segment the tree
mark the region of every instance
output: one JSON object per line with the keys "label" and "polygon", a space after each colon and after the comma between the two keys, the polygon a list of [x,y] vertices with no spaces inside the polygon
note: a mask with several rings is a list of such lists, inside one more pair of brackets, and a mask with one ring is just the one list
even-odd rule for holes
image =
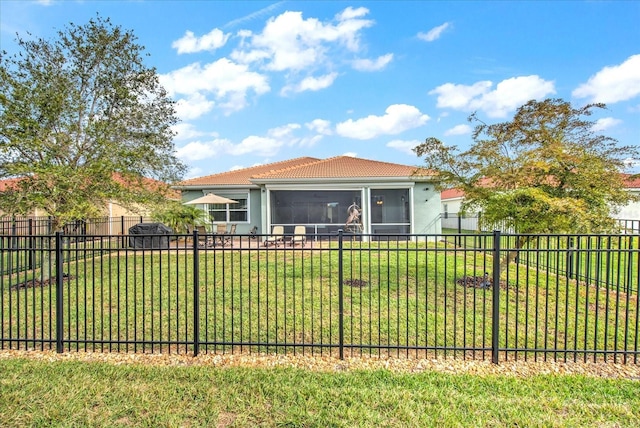
{"label": "tree", "polygon": [[208,222],[208,217],[206,212],[201,209],[191,205],[185,205],[177,201],[171,201],[153,212],[152,217],[156,220],[163,223],[174,230],[175,233],[188,233],[189,225],[193,229],[194,226],[205,226]]}
{"label": "tree", "polygon": [[[593,132],[594,122],[588,120],[595,109],[605,109],[605,104],[590,104],[576,109],[561,99],[549,99],[542,101],[530,101],[519,108],[511,121],[487,125],[474,114],[468,120],[476,123],[472,137],[473,143],[470,149],[460,152],[456,146],[448,146],[436,138],[431,137],[414,149],[417,155],[424,158],[427,167],[438,175],[441,188],[460,188],[465,195],[462,211],[481,210],[483,221],[489,224],[502,224],[521,233],[593,233],[614,231],[616,224],[610,212],[634,199],[630,193],[624,190],[623,172],[626,158],[638,156],[638,147],[619,146],[616,140]],[[527,237],[522,235],[517,244],[517,249],[526,244]],[[503,269],[514,254],[510,254],[503,261]]]}
{"label": "tree", "polygon": [[[124,30],[99,16],[84,25],[70,24],[52,40],[26,40],[18,36],[19,53],[9,57],[4,51],[0,57],[0,178],[18,177],[16,184],[0,195],[0,209],[9,214],[28,214],[38,207],[52,218],[53,230],[59,230],[66,221],[96,216],[108,202],[114,200],[134,211],[138,207],[163,201],[169,184],[180,179],[186,167],[174,156],[172,127],[177,121],[173,102],[159,82],[156,70],[144,64],[143,55],[144,47],[138,44],[133,32]],[[149,179],[158,180],[151,187]]]}

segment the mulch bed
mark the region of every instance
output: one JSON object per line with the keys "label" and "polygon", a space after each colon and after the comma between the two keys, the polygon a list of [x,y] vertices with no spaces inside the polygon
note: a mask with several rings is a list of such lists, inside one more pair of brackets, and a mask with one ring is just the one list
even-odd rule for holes
{"label": "mulch bed", "polygon": [[368,282],[360,279],[349,279],[343,281],[343,284],[349,286],[354,287],[358,287],[360,288],[368,286],[369,284]]}
{"label": "mulch bed", "polygon": [[[54,276],[49,278],[42,281],[36,278],[28,280],[15,284],[11,285],[11,290],[16,290],[41,287],[46,287],[56,283],[56,277]],[[63,282],[73,278],[70,274],[63,273]]]}
{"label": "mulch bed", "polygon": [[[493,288],[493,278],[492,278],[485,275],[481,276],[466,276],[456,279],[456,284],[471,288],[488,289]],[[500,289],[517,288],[517,287],[513,285],[509,286],[505,281],[499,281]]]}

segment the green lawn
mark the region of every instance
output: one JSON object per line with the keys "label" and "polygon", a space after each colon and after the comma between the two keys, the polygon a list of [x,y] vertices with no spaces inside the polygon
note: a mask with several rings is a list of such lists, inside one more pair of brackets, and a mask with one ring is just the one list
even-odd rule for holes
{"label": "green lawn", "polygon": [[[198,264],[199,284],[193,287],[194,261],[192,252],[170,251],[138,253],[106,252],[92,259],[65,261],[64,269],[71,277],[65,284],[63,295],[66,349],[162,352],[172,351],[192,352],[194,321],[194,290],[198,292],[201,351],[310,352],[309,344],[327,345],[314,351],[335,354],[340,335],[340,321],[348,355],[385,355],[385,347],[392,348],[391,355],[426,355],[415,348],[431,348],[431,354],[475,358],[489,358],[492,335],[492,289],[471,288],[459,283],[461,278],[482,276],[492,268],[493,259],[490,250],[457,248],[450,245],[399,242],[371,243],[347,242],[342,267],[345,280],[364,282],[362,287],[342,286],[343,311],[341,320],[338,253],[335,248],[201,251]],[[638,293],[566,276],[538,263],[515,263],[501,276],[499,345],[503,348],[520,348],[518,358],[593,359],[592,349],[607,351],[596,355],[598,359],[625,358],[621,352],[639,349]],[[53,339],[55,331],[55,289],[49,286],[15,290],[10,285],[26,278],[26,273],[2,277],[0,300],[2,337],[23,339],[5,346],[42,347],[37,338]],[[551,259],[564,257],[565,249],[546,249],[543,256]],[[120,343],[83,344],[84,338]],[[541,349],[554,350],[544,354]]]}
{"label": "green lawn", "polygon": [[537,375],[522,377],[495,375],[452,374],[434,371],[407,373],[378,369],[328,372],[291,368],[267,368],[192,366],[163,366],[77,361],[52,361],[13,357],[0,360],[0,425],[10,427],[81,426],[106,427],[199,427],[203,426],[222,427],[283,427],[361,427],[382,426],[405,427],[512,426],[543,427],[636,427],[640,425],[640,397],[638,380],[589,377],[581,375]]}

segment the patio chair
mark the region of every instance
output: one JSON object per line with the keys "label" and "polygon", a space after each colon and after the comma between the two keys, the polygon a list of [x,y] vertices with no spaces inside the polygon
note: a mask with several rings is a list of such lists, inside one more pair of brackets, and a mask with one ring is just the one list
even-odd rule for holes
{"label": "patio chair", "polygon": [[205,247],[205,248],[211,245],[212,243],[210,237],[207,233],[206,228],[203,226],[196,226],[196,229],[198,233],[198,244],[197,242],[198,247]]}
{"label": "patio chair", "polygon": [[216,226],[216,230],[213,243],[215,247],[216,246],[218,245],[225,246],[230,240],[230,238],[227,233],[227,224],[225,223],[217,223]]}
{"label": "patio chair", "polygon": [[306,227],[301,225],[295,226],[294,233],[294,234],[291,238],[290,242],[292,246],[294,246],[299,243],[303,246],[305,245],[306,241]]}
{"label": "patio chair", "polygon": [[268,246],[272,244],[278,246],[279,244],[284,242],[284,226],[275,225],[277,226],[273,226],[271,235],[266,238],[264,242],[264,246]]}
{"label": "patio chair", "polygon": [[230,229],[226,234],[223,239],[223,246],[224,246],[229,243],[233,245],[233,239],[234,235],[236,235],[237,224],[231,224]]}

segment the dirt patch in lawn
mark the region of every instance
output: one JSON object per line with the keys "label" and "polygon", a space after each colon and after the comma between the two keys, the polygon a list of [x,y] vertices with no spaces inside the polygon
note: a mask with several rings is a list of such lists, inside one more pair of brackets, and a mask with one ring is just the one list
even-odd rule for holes
{"label": "dirt patch in lawn", "polygon": [[348,279],[343,281],[343,284],[348,286],[360,288],[368,286],[369,284],[367,281],[359,279]]}
{"label": "dirt patch in lawn", "polygon": [[[456,279],[456,284],[464,286],[470,288],[489,289],[493,287],[493,278],[484,275],[482,276],[466,276]],[[501,289],[516,289],[517,291],[517,286],[513,285],[509,285],[506,281],[500,281],[499,284]]]}
{"label": "dirt patch in lawn", "polygon": [[[11,285],[11,290],[16,290],[32,288],[43,287],[47,287],[53,284],[55,285],[57,279],[55,276],[50,278],[42,280],[35,278],[27,280]],[[66,282],[75,277],[68,274],[63,274],[63,282]]]}

